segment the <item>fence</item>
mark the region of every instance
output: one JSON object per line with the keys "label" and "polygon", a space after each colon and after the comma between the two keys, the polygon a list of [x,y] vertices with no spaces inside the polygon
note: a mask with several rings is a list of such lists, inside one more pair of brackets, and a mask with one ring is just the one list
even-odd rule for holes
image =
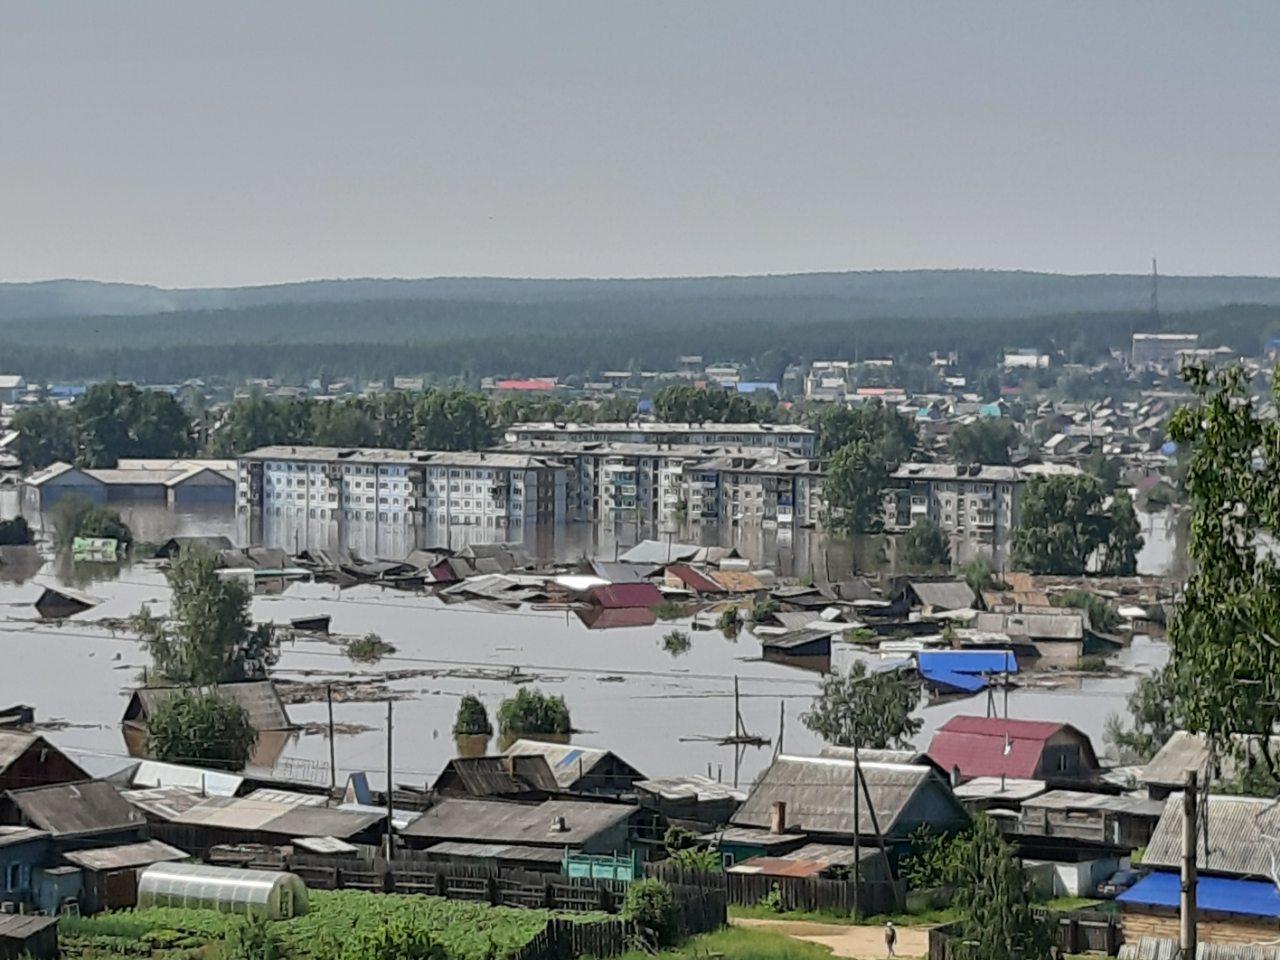
{"label": "fence", "polygon": [[[1123,935],[1116,915],[1095,911],[1078,911],[1070,913],[1059,913],[1037,908],[1032,912],[1043,919],[1056,920],[1058,946],[1062,954],[1084,954],[1089,953],[1117,956]],[[951,945],[958,933],[954,925],[934,927],[929,932],[928,960],[953,960]]]}
{"label": "fence", "polygon": [[670,884],[681,884],[703,888],[719,888],[725,890],[727,903],[737,905],[755,905],[776,893],[783,911],[829,912],[850,915],[854,912],[856,890],[859,912],[866,915],[894,912],[904,900],[906,889],[904,882],[868,881],[833,880],[808,877],[779,877],[755,874],[729,873],[711,873],[688,869],[666,861],[646,866],[646,873]]}

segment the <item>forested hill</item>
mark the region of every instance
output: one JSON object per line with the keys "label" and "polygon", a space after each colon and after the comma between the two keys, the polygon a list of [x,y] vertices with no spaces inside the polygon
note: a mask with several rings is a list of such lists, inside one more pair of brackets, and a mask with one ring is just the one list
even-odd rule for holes
{"label": "forested hill", "polygon": [[[612,307],[633,308],[654,304],[795,300],[831,303],[846,318],[1007,318],[1082,313],[1143,311],[1150,300],[1150,278],[1144,275],[1065,275],[1011,271],[963,270],[921,270],[657,279],[525,279],[471,278],[322,280],[269,286],[205,289],[164,289],[152,286],[76,280],[0,284],[0,321],[107,316],[138,316],[195,311],[328,303],[413,302],[521,304],[595,304],[607,314]],[[1160,304],[1165,311],[1202,310],[1232,304],[1280,305],[1280,277],[1161,277]]]}

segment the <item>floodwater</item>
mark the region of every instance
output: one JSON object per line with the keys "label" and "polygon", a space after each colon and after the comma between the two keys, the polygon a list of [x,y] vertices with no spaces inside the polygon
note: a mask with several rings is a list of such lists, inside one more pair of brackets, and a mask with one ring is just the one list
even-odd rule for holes
{"label": "floodwater", "polygon": [[[277,594],[258,595],[253,602],[254,619],[286,624],[291,618],[329,614],[334,634],[359,636],[374,631],[397,650],[375,665],[352,664],[336,640],[305,639],[286,644],[275,674],[282,679],[317,681],[377,678],[392,672],[394,777],[401,783],[428,784],[457,749],[449,732],[461,695],[479,695],[493,718],[500,702],[525,682],[566,699],[580,743],[609,747],[650,776],[703,773],[748,785],[769,761],[782,729],[787,752],[815,752],[821,744],[800,720],[822,680],[818,674],[760,660],[760,646],[745,629],[734,642],[717,632],[691,631],[688,621],[604,630],[590,630],[572,613],[526,609],[501,612],[442,602],[431,596],[364,585],[343,590],[328,584],[294,583]],[[118,720],[148,658],[138,641],[100,621],[127,618],[146,602],[158,613],[167,607],[168,589],[160,570],[148,561],[117,566],[74,564],[63,558],[33,570],[0,567],[0,645],[7,664],[0,686],[0,702],[30,703],[56,743],[117,753],[126,751]],[[1136,677],[1163,664],[1165,645],[1141,637],[1114,658],[1125,675],[1059,680],[1055,688],[1023,686],[1009,692],[1007,710],[1013,718],[1071,721],[1101,745],[1106,716],[1123,711]],[[386,758],[386,702],[335,702],[334,719],[341,732],[335,739],[337,780],[360,770],[381,784]],[[323,701],[290,705],[290,718],[321,733],[300,732],[272,748],[277,772],[322,781],[328,780],[327,707]],[[732,531],[724,536],[759,563],[790,572],[813,564],[820,581],[829,562],[819,535],[798,530],[788,546],[775,531]],[[175,533],[232,535],[232,518],[177,514],[151,504],[129,514],[146,540],[160,541]],[[73,586],[102,600],[100,605],[61,624],[41,624],[31,606],[46,582]],[[921,746],[950,715],[986,712],[986,696],[980,695],[922,707]],[[734,731],[734,678],[739,680],[741,714],[747,731],[773,741],[769,747],[726,748],[710,740]],[[612,558],[596,533],[564,538],[554,552],[565,558],[592,552]],[[690,632],[691,648],[677,657],[663,649],[663,635],[674,628]],[[827,544],[829,554],[847,571],[852,553]],[[834,666],[860,653],[838,643]],[[994,708],[1005,711],[999,693]]]}

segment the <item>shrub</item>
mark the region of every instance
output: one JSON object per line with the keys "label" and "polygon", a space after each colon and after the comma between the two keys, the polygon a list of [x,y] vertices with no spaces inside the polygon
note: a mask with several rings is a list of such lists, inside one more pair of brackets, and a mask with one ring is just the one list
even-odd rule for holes
{"label": "shrub", "polygon": [[569,711],[562,696],[547,695],[536,689],[521,688],[514,697],[506,699],[500,704],[498,715],[500,732],[505,735],[538,734],[568,734],[572,729]]}
{"label": "shrub", "polygon": [[346,943],[342,955],[342,960],[449,960],[448,954],[443,945],[438,942],[420,925],[407,918],[399,917],[372,928],[363,930]]}
{"label": "shrub", "polygon": [[52,515],[55,527],[55,543],[60,547],[69,547],[77,537],[114,539],[127,546],[132,540],[132,533],[117,512],[95,505],[85,497],[77,494],[67,494],[60,498],[53,508]]}
{"label": "shrub", "polygon": [[680,604],[670,600],[666,600],[650,608],[657,618],[661,620],[674,620],[685,616],[685,608]]}
{"label": "shrub", "polygon": [[163,701],[148,721],[148,751],[155,759],[177,763],[200,764],[218,768],[238,770],[246,765],[257,739],[257,733],[252,726],[247,711],[236,701],[218,694],[216,690],[208,693],[181,691]]}
{"label": "shrub", "polygon": [[476,696],[468,694],[462,697],[456,716],[453,732],[454,736],[471,735],[490,735],[493,731],[487,712],[482,702]]}
{"label": "shrub", "polygon": [[717,619],[716,626],[726,637],[736,637],[741,627],[741,620],[740,613],[737,607],[730,607],[722,612]]}
{"label": "shrub", "polygon": [[259,915],[249,915],[242,924],[230,930],[224,942],[224,956],[229,960],[277,960],[280,955],[280,946],[273,933],[272,921]]}
{"label": "shrub", "polygon": [[623,916],[640,927],[647,939],[659,946],[668,946],[674,944],[679,934],[675,902],[669,887],[659,880],[650,878],[633,882],[627,890],[623,906]]}
{"label": "shrub", "polygon": [[663,636],[663,649],[674,657],[678,657],[691,650],[691,639],[687,633],[677,630],[673,630]]}
{"label": "shrub", "polygon": [[1095,631],[1110,632],[1118,628],[1122,621],[1117,611],[1104,599],[1083,589],[1073,589],[1050,597],[1050,602],[1055,606],[1078,609],[1086,612],[1090,625]]}
{"label": "shrub", "polygon": [[348,642],[345,647],[347,655],[352,661],[363,663],[375,663],[379,661],[385,656],[395,654],[396,646],[382,640],[378,634],[371,632],[362,637]]}
{"label": "shrub", "polygon": [[778,612],[781,608],[779,602],[771,599],[755,602],[751,612],[751,619],[755,622],[760,622],[765,620],[774,613]]}
{"label": "shrub", "polygon": [[769,892],[760,899],[758,906],[776,913],[781,913],[785,911],[785,905],[782,893],[779,884],[774,883]]}

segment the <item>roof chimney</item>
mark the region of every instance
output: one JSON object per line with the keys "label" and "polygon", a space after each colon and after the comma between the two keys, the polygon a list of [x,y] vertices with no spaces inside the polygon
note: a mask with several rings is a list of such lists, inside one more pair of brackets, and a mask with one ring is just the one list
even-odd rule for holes
{"label": "roof chimney", "polygon": [[556,816],[552,822],[551,827],[551,832],[556,833],[565,833],[569,830],[565,816]]}
{"label": "roof chimney", "polygon": [[786,801],[774,801],[771,806],[770,815],[770,832],[775,835],[779,835],[785,833],[786,829]]}

